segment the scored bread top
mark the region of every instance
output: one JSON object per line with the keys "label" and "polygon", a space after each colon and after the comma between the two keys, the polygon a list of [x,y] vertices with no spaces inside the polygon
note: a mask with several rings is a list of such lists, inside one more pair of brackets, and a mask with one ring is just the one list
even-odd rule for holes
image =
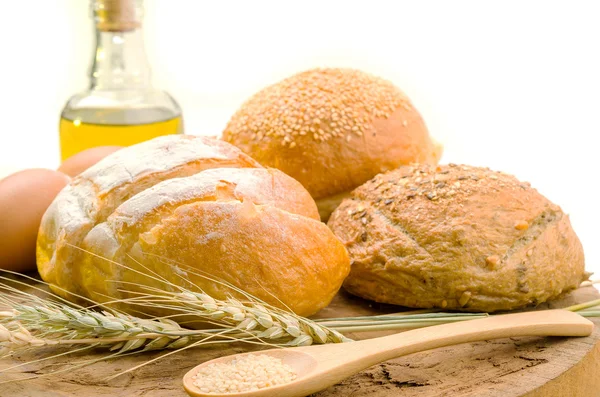
{"label": "scored bread top", "polygon": [[80,180],[88,180],[94,184],[95,195],[98,199],[99,216],[104,219],[119,205],[130,197],[146,189],[163,180],[191,175],[206,169],[218,167],[262,167],[259,163],[233,146],[213,138],[181,135],[161,137],[118,151],[102,160],[94,166],[83,172],[80,176]]}
{"label": "scored bread top", "polygon": [[[511,223],[518,218],[524,221],[531,221],[545,211],[561,212],[559,207],[548,200],[526,182],[522,182],[511,175],[485,168],[463,165],[433,165],[419,164],[410,166],[403,166],[396,170],[377,176],[352,192],[352,197],[368,201],[384,213],[406,217],[407,222],[417,225],[422,224],[424,219],[438,218],[439,220],[448,219],[447,208],[456,208],[450,214],[455,217],[458,210],[474,220],[479,216],[483,221],[489,216],[493,216],[494,212],[490,213],[488,208],[491,203],[498,202],[507,213],[505,217],[497,217],[497,221],[507,228],[506,238],[511,240],[521,232]],[[491,211],[498,211],[502,208],[492,207]]]}
{"label": "scored bread top", "polygon": [[[122,186],[123,184],[136,182],[142,175],[154,175],[177,170],[179,177],[187,173],[182,167],[191,168],[189,172],[194,173],[194,165],[200,162],[205,163],[213,162],[216,166],[222,163],[236,163],[236,166],[261,167],[258,163],[231,145],[216,139],[205,137],[185,135],[170,135],[156,138],[116,152],[105,158],[79,175],[81,179],[93,181],[99,194],[104,194]],[[203,164],[201,168],[207,168]]]}
{"label": "scored bread top", "polygon": [[[192,175],[206,169],[218,167],[250,167],[261,168],[260,164],[233,146],[212,138],[181,135],[173,135],[158,138],[120,150],[108,156],[73,179],[69,185],[59,193],[44,215],[39,229],[37,248],[37,258],[38,270],[44,280],[61,288],[72,283],[72,279],[78,271],[75,262],[79,250],[72,247],[78,245],[93,226],[102,221],[119,205],[132,196],[164,180],[184,176]],[[54,292],[61,293],[58,288]]]}
{"label": "scored bread top", "polygon": [[[141,275],[155,272],[176,285],[184,281],[195,288],[199,288],[214,298],[224,298],[236,291],[198,276],[197,271],[228,282],[278,307],[282,302],[297,313],[311,314],[328,304],[337,291],[349,269],[347,253],[342,245],[320,220],[315,202],[301,184],[282,172],[274,169],[229,168],[207,170],[192,176],[164,181],[136,195],[118,207],[106,221],[95,226],[83,241],[83,248],[106,259],[88,256],[81,261],[82,275],[80,282],[84,294],[102,302],[106,297],[127,298],[123,290],[134,290],[133,283],[165,289],[165,284]],[[122,281],[128,284],[110,283],[100,284],[96,281],[103,278]],[[123,271],[123,264],[140,271]]]}
{"label": "scored bread top", "polygon": [[319,220],[316,204],[300,183],[276,169],[250,168],[216,168],[203,171],[192,176],[167,180],[141,192],[122,204],[106,220],[111,223],[120,223],[129,226],[142,222],[144,218],[166,207],[172,207],[195,201],[224,201],[250,199],[256,204],[271,205],[295,214],[306,216],[314,219]]}
{"label": "scored bread top", "polygon": [[529,185],[510,175],[484,168],[453,164],[441,166],[416,165],[404,167],[379,175],[357,189],[334,211],[328,225],[346,245],[353,261],[352,271],[343,286],[352,293],[373,300],[413,307],[431,307],[475,311],[507,310],[543,302],[577,286],[585,278],[583,250],[567,216],[554,204]]}

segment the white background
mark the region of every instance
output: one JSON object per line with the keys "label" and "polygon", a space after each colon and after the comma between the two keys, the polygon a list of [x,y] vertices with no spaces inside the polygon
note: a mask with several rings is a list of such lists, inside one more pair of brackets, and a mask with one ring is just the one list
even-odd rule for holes
{"label": "white background", "polygon": [[[408,94],[425,119],[432,135],[446,146],[443,161],[481,165],[509,172],[531,183],[571,215],[572,222],[585,247],[588,269],[600,272],[600,245],[598,241],[600,168],[595,164],[600,118],[600,2],[591,1],[288,1],[257,1],[147,0],[145,22],[147,51],[152,66],[156,85],[169,91],[183,107],[187,134],[217,135],[240,103],[260,88],[302,70],[317,66],[351,66],[389,78]],[[85,87],[94,44],[88,0],[30,0],[3,2],[0,29],[0,175],[20,168],[58,166],[58,117],[67,98]]]}

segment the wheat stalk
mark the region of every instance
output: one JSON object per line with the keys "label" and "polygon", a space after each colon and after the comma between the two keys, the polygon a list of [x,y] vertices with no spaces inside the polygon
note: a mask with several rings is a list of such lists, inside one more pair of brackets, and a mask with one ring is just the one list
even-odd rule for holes
{"label": "wheat stalk", "polygon": [[[236,299],[216,300],[204,293],[187,291],[180,293],[159,292],[126,300],[129,305],[152,305],[182,313],[170,316],[191,316],[220,327],[215,329],[197,330],[184,328],[170,318],[145,319],[117,312],[92,310],[41,299],[18,291],[22,296],[29,297],[28,304],[11,302],[6,295],[0,297],[0,302],[11,305],[13,309],[0,312],[0,346],[16,348],[33,346],[92,344],[120,353],[180,348],[204,341],[232,342],[237,341],[255,342],[278,346],[303,346],[315,343],[338,343],[350,341],[339,332],[354,332],[392,330],[423,327],[451,322],[464,321],[488,316],[488,313],[428,313],[351,317],[311,321],[272,307],[268,308],[258,303],[244,303]],[[583,310],[599,305],[600,301],[596,300],[567,308],[584,316],[594,317],[598,315],[594,310]],[[4,284],[0,288],[7,289]]]}
{"label": "wheat stalk", "polygon": [[[215,299],[203,292],[184,291],[173,293],[142,286],[137,287],[152,290],[152,294],[140,294],[134,298],[120,300],[131,307],[138,306],[142,307],[153,306],[173,313],[170,318],[184,318],[188,322],[197,322],[213,324],[229,330],[228,334],[236,336],[250,336],[257,339],[289,340],[285,346],[305,346],[314,343],[342,343],[350,340],[337,331],[287,311],[274,307],[256,299],[241,301],[233,297],[222,300]],[[136,294],[129,290],[128,294]]]}
{"label": "wheat stalk", "polygon": [[[4,328],[4,343],[0,338],[0,346],[18,348],[30,346],[90,344],[108,348],[121,354],[133,351],[143,351],[163,349],[175,349],[217,342],[244,342],[275,346],[304,346],[316,343],[339,343],[351,341],[340,333],[315,322],[296,315],[290,310],[286,311],[273,306],[224,281],[197,270],[187,267],[188,272],[225,287],[246,299],[242,301],[230,296],[223,300],[214,299],[186,279],[181,278],[182,284],[188,284],[192,290],[173,283],[134,259],[143,271],[107,259],[85,251],[89,254],[164,285],[160,290],[142,284],[111,280],[106,282],[116,282],[120,285],[119,291],[133,297],[115,300],[100,304],[84,297],[63,291],[92,304],[91,308],[75,305],[61,298],[57,301],[42,299],[5,284],[0,284],[0,290],[4,289],[8,294],[0,295],[0,303],[12,309],[0,318],[0,323]],[[114,309],[114,304],[125,305],[130,312],[138,308],[153,308],[174,313],[167,317],[144,319],[126,314]],[[184,328],[172,319],[198,322],[215,327],[211,329],[195,330]],[[162,258],[166,268],[180,264]],[[124,290],[122,286],[134,286],[136,291]],[[28,287],[28,283],[16,282]],[[101,311],[91,309],[100,307]]]}
{"label": "wheat stalk", "polygon": [[[176,349],[190,344],[193,338],[185,335],[175,336],[170,333],[184,330],[176,323],[165,319],[147,320],[121,314],[114,314],[106,311],[98,312],[90,310],[75,309],[64,305],[57,305],[50,302],[33,306],[20,304],[13,305],[14,309],[0,313],[0,345],[15,348],[31,346],[90,344],[107,347],[112,351],[117,350],[122,353],[138,349],[148,350],[167,349]],[[197,339],[200,335],[194,335]]]}
{"label": "wheat stalk", "polygon": [[[336,318],[312,321],[258,301],[243,302],[231,297],[224,300],[217,300],[202,292],[195,292],[180,288],[184,292],[168,292],[138,285],[151,291],[147,294],[139,293],[137,297],[115,301],[131,306],[152,307],[164,309],[174,312],[170,317],[145,319],[122,313],[113,309],[98,311],[40,298],[18,290],[5,284],[0,284],[0,288],[10,292],[0,296],[0,303],[12,309],[0,312],[0,347],[13,349],[30,346],[92,344],[123,353],[136,350],[140,351],[176,349],[204,341],[215,341],[230,342],[241,341],[279,346],[303,346],[315,343],[338,343],[351,341],[340,333],[406,329],[474,319],[488,316],[488,313],[403,313],[374,316]],[[216,326],[212,329],[195,330],[185,328],[171,319],[182,316]],[[567,308],[584,316],[595,317],[598,310],[584,310],[600,304],[600,299]]]}
{"label": "wheat stalk", "polygon": [[160,307],[183,312],[185,316],[198,318],[216,328],[196,330],[184,328],[170,318],[158,318],[144,319],[106,308],[102,311],[73,307],[63,303],[40,298],[17,290],[5,284],[0,284],[0,288],[11,292],[0,296],[0,302],[11,309],[0,313],[0,346],[14,350],[23,347],[55,345],[93,344],[119,353],[165,349],[178,349],[205,340],[228,342],[244,341],[279,346],[303,346],[315,343],[339,343],[350,341],[336,331],[290,313],[255,302],[242,302],[233,298],[217,300],[202,292],[161,293],[120,301],[135,305]]}
{"label": "wheat stalk", "polygon": [[[95,347],[108,349],[112,354],[83,362],[51,373],[23,378],[18,380],[32,379],[68,371],[103,360],[153,350],[171,349],[173,351],[111,376],[116,377],[184,349],[217,343],[243,342],[278,347],[303,346],[315,343],[338,343],[351,341],[340,333],[290,312],[269,305],[245,293],[246,301],[241,301],[232,297],[222,300],[214,299],[204,292],[191,291],[178,286],[175,293],[136,284],[139,290],[147,290],[151,293],[127,291],[133,298],[117,300],[102,305],[97,303],[87,308],[74,304],[37,287],[33,288],[50,296],[50,298],[41,298],[0,282],[0,307],[5,306],[8,310],[0,311],[0,358],[22,350],[35,349],[46,346],[64,346],[69,351],[0,370],[0,374],[11,369]],[[111,307],[113,303],[126,304],[129,308],[142,307],[160,308],[175,313],[166,317],[142,318],[126,314]],[[181,316],[213,326],[209,329],[187,329],[171,319]],[[32,289],[30,284],[17,280],[10,281]],[[10,280],[6,277],[0,276],[0,280]]]}

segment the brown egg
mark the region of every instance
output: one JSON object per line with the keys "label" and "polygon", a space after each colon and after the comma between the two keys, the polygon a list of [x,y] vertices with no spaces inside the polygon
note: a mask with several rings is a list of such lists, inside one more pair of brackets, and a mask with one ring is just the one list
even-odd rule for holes
{"label": "brown egg", "polygon": [[121,146],[101,146],[88,149],[78,153],[64,160],[57,170],[72,177],[76,176],[101,160],[105,157],[122,148]]}
{"label": "brown egg", "polygon": [[42,216],[60,190],[68,184],[70,179],[67,175],[53,170],[45,169],[28,169],[8,176],[0,181],[0,269],[6,269],[21,272],[35,269],[36,265],[35,255],[37,235]]}

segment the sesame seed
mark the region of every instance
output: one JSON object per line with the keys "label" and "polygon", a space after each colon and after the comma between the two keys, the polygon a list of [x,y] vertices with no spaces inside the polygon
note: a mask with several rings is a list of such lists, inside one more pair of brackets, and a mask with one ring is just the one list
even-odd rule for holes
{"label": "sesame seed", "polygon": [[283,363],[281,359],[265,354],[253,355],[255,354],[249,354],[225,363],[214,363],[200,369],[197,374],[193,377],[195,386],[199,388],[203,393],[209,394],[213,393],[226,394],[237,393],[260,389],[288,383],[292,381],[296,378],[296,374],[289,365]]}
{"label": "sesame seed", "polygon": [[351,131],[359,137],[373,128],[372,122],[377,118],[387,118],[396,110],[402,107],[407,110],[412,110],[405,95],[389,81],[358,70],[334,68],[325,68],[306,71],[292,76],[262,90],[245,102],[228,123],[224,133],[225,140],[242,139],[258,142],[267,139],[282,139],[287,143],[294,142],[298,136],[311,136],[315,141],[322,142],[338,138],[349,140],[344,131]]}
{"label": "sesame seed", "polygon": [[470,291],[466,291],[461,294],[461,295],[458,302],[461,307],[464,307],[468,302],[471,298],[472,294]]}
{"label": "sesame seed", "polygon": [[493,270],[498,264],[500,260],[500,258],[496,255],[491,255],[486,258],[486,263],[489,268]]}
{"label": "sesame seed", "polygon": [[515,229],[523,231],[523,230],[527,230],[529,227],[529,223],[526,221],[520,220],[522,221],[518,221],[515,225]]}

